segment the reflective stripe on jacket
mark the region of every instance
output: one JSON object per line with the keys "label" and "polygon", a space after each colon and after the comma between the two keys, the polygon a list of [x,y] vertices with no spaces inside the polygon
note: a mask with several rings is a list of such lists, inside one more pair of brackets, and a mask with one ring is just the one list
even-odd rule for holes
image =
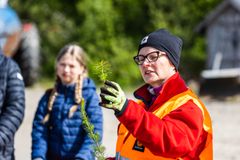
{"label": "reflective stripe on jacket", "polygon": [[[192,90],[189,90],[177,95],[170,99],[166,102],[160,107],[152,113],[161,119],[166,115],[172,111],[176,109],[190,100],[192,100],[201,110],[204,118],[203,122],[203,126],[204,130],[208,133],[207,138],[204,149],[202,151],[199,156],[199,160],[212,160],[212,128],[210,116],[202,102],[199,100],[195,94],[190,91]],[[140,160],[138,159],[145,160],[170,160],[174,158],[171,158],[166,158],[159,156],[154,155],[151,151],[140,143],[133,135],[129,133],[127,129],[122,124],[119,126],[118,135],[117,145],[116,152],[116,159],[119,160]],[[175,158],[179,160],[183,159],[185,158],[178,157],[180,158]]]}

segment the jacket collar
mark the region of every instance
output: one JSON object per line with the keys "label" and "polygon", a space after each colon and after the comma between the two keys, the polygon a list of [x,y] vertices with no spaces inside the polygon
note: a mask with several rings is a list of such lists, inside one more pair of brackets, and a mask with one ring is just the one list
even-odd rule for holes
{"label": "jacket collar", "polygon": [[157,104],[158,107],[174,96],[187,90],[188,89],[184,81],[181,77],[179,73],[180,72],[177,72],[164,83],[161,90],[160,89],[158,94],[157,92],[158,95],[154,102],[152,102],[152,98],[153,96],[148,90],[149,84],[146,84],[141,87],[134,92],[134,96],[138,99],[142,100],[145,104],[146,106],[150,106],[149,110],[155,110],[154,104]]}
{"label": "jacket collar", "polygon": [[58,93],[62,93],[73,92],[75,91],[75,85],[77,84],[65,85],[60,82],[58,82],[57,85],[57,89]]}

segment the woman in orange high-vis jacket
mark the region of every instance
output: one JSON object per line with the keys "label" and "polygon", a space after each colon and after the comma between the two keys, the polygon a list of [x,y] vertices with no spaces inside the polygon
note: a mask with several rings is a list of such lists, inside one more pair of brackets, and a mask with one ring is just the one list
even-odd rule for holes
{"label": "woman in orange high-vis jacket", "polygon": [[134,92],[134,96],[141,101],[137,102],[126,98],[120,86],[116,82],[106,81],[101,90],[100,96],[102,100],[101,105],[107,108],[114,109],[116,116],[120,122],[118,130],[118,137],[116,149],[116,156],[112,159],[123,160],[171,160],[175,159],[184,160],[213,160],[212,141],[212,128],[210,116],[204,105],[194,93],[187,87],[178,70],[179,63],[182,44],[182,40],[178,37],[173,35],[164,29],[160,29],[151,33],[143,38],[139,46],[138,54],[133,58],[138,65],[145,84]]}

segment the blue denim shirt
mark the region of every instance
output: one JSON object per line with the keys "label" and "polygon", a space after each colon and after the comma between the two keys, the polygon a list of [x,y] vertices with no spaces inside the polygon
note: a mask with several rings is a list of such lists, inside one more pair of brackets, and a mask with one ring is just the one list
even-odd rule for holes
{"label": "blue denim shirt", "polygon": [[13,34],[11,33],[17,32],[21,30],[21,23],[19,18],[17,14],[11,7],[7,5],[8,6],[2,7],[0,7],[0,48],[2,48],[4,46],[6,39],[7,36]]}

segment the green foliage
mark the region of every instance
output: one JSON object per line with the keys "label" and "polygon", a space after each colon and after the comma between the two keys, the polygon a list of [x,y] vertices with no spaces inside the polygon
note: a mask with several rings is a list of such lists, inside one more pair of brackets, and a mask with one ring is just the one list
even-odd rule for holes
{"label": "green foliage", "polygon": [[111,72],[111,67],[109,62],[101,60],[100,62],[95,65],[94,72],[97,76],[98,74],[99,79],[103,82],[105,82],[108,78],[108,77]]}
{"label": "green foliage", "polygon": [[181,37],[184,41],[180,67],[180,71],[187,73],[187,77],[197,77],[199,73],[204,67],[204,63],[206,56],[205,44],[203,36],[194,32],[195,28],[214,7],[219,4],[223,0],[199,0],[195,1],[183,0],[174,0],[162,1],[150,0],[146,1],[140,0],[76,0],[62,1],[54,0],[44,1],[22,0],[9,1],[13,7],[18,11],[20,17],[36,23],[40,32],[42,51],[42,58],[44,63],[42,76],[47,77],[53,77],[56,54],[66,43],[75,42],[81,45],[86,51],[90,60],[88,65],[90,76],[98,83],[102,82],[97,76],[93,74],[95,63],[104,60],[109,62],[111,66],[111,78],[124,86],[136,86],[142,82],[137,66],[133,62],[132,57],[137,54],[137,48],[141,38],[151,31],[164,27]]}
{"label": "green foliage", "polygon": [[85,130],[88,134],[89,137],[93,140],[95,144],[94,149],[95,156],[97,159],[98,160],[105,160],[104,154],[105,150],[105,147],[101,145],[99,140],[99,136],[98,134],[94,132],[94,125],[90,123],[85,110],[84,103],[84,99],[82,99],[81,102],[81,114],[83,125]]}

